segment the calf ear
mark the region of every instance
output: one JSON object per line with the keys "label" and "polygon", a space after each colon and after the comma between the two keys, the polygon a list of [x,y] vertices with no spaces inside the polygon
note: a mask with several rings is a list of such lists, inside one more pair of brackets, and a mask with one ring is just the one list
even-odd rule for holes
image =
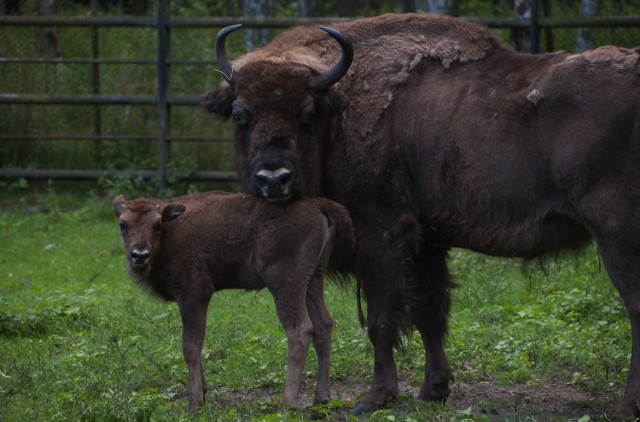
{"label": "calf ear", "polygon": [[162,212],[162,222],[167,222],[173,220],[182,214],[186,210],[186,206],[182,204],[170,204],[165,206]]}
{"label": "calf ear", "polygon": [[348,98],[341,92],[334,90],[329,90],[319,95],[315,101],[315,107],[317,116],[323,118],[330,118],[343,112],[347,107],[349,103]]}
{"label": "calf ear", "polygon": [[210,112],[224,118],[229,118],[232,113],[232,105],[235,98],[231,88],[227,86],[216,90],[212,90],[208,91],[201,96],[201,105],[205,107]]}
{"label": "calf ear", "polygon": [[118,219],[120,215],[125,208],[126,207],[125,203],[126,203],[125,199],[123,195],[118,195],[114,200],[113,202],[115,214]]}

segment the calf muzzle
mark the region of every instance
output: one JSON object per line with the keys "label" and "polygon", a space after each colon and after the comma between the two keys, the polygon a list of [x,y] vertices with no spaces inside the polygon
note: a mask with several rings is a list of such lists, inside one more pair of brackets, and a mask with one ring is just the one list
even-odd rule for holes
{"label": "calf muzzle", "polygon": [[135,248],[129,254],[129,259],[130,263],[133,268],[140,268],[146,266],[149,260],[150,254],[149,250],[145,249],[141,249]]}

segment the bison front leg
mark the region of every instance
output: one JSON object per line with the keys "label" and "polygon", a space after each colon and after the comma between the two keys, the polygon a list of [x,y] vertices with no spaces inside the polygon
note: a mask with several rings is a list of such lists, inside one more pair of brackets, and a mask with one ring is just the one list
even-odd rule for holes
{"label": "bison front leg", "polygon": [[372,385],[351,412],[355,415],[362,415],[385,405],[389,397],[396,397],[399,391],[397,371],[392,348],[400,344],[399,325],[403,322],[405,302],[402,292],[403,276],[398,270],[402,264],[395,259],[395,254],[391,251],[383,234],[360,237],[356,259],[356,275],[362,282],[363,288],[367,301],[367,318],[368,334],[374,348],[374,372]]}
{"label": "bison front leg", "polygon": [[204,395],[206,391],[206,387],[201,357],[206,327],[206,319],[208,304],[211,296],[211,292],[199,292],[199,295],[193,295],[189,297],[179,298],[178,304],[182,320],[183,352],[184,358],[188,368],[188,392],[189,412],[195,413],[200,405],[204,400]]}

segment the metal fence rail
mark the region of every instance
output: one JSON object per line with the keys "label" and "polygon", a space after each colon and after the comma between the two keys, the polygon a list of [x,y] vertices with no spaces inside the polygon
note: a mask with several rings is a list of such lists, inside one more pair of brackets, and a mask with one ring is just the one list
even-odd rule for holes
{"label": "metal fence rail", "polygon": [[[0,57],[0,64],[81,64],[93,66],[95,87],[92,94],[58,94],[0,93],[0,104],[25,105],[93,105],[95,109],[93,133],[88,135],[30,134],[13,134],[0,132],[0,142],[22,140],[55,141],[157,141],[157,171],[47,170],[15,170],[0,168],[0,178],[54,179],[82,180],[126,176],[149,178],[159,178],[162,185],[166,181],[171,141],[227,142],[230,138],[222,136],[170,136],[170,111],[173,106],[199,106],[200,98],[194,95],[171,95],[170,73],[174,65],[215,65],[215,61],[191,60],[172,60],[169,56],[172,28],[217,28],[239,23],[251,28],[284,28],[296,25],[329,24],[349,18],[268,18],[252,19],[233,17],[172,17],[168,15],[167,0],[158,0],[158,16],[146,17],[52,16],[0,16],[0,27],[85,27],[98,29],[107,28],[151,28],[157,32],[157,43],[154,47],[156,60],[130,59],[101,59],[95,41],[92,58],[40,58]],[[468,19],[493,28],[530,28],[532,35],[532,50],[537,51],[540,28],[613,27],[640,27],[640,16],[579,19],[575,18],[541,18],[535,13],[531,19],[505,19],[483,18]],[[100,66],[123,64],[155,66],[157,74],[157,92],[153,95],[119,95],[100,93],[99,78]],[[154,106],[157,110],[157,133],[153,135],[103,135],[101,128],[100,105]],[[234,180],[236,175],[228,171],[198,171],[184,178],[191,180]]]}

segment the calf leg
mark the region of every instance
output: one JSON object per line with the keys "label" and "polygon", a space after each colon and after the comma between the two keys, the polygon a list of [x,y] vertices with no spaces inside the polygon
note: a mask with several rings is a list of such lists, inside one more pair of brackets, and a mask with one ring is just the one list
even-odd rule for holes
{"label": "calf leg", "polygon": [[307,310],[313,325],[313,344],[318,358],[317,381],[314,399],[314,404],[319,404],[328,402],[330,398],[330,356],[332,344],[332,336],[333,320],[325,304],[323,291],[324,285],[324,271],[317,272],[311,279],[307,293]]}
{"label": "calf leg", "polygon": [[188,368],[188,390],[189,412],[195,413],[199,406],[204,400],[204,395],[206,387],[201,357],[206,327],[206,319],[208,304],[211,296],[211,292],[201,292],[199,296],[193,295],[187,297],[179,298],[178,304],[182,320],[183,350],[184,358]]}
{"label": "calf leg", "polygon": [[288,367],[284,393],[279,408],[283,409],[287,406],[295,406],[300,390],[309,344],[312,338],[313,326],[306,308],[306,290],[309,276],[296,276],[295,265],[281,264],[278,268],[286,269],[290,271],[268,270],[266,278],[266,284],[273,296],[278,317],[286,333],[288,345]]}
{"label": "calf leg", "polygon": [[421,258],[419,265],[420,277],[415,296],[411,304],[411,315],[413,323],[420,332],[424,347],[426,359],[425,366],[425,377],[419,393],[418,398],[427,401],[443,401],[447,399],[450,393],[449,383],[453,379],[444,350],[444,341],[447,330],[447,323],[451,302],[450,290],[454,286],[451,282],[446,263],[446,251],[435,254],[424,254]]}
{"label": "calf leg", "polygon": [[[624,397],[613,407],[612,414],[614,418],[628,419],[632,420],[640,416],[638,405],[640,398],[640,247],[636,238],[625,244],[619,236],[615,239],[598,239],[599,250],[604,264],[612,280],[620,294],[628,312],[632,331],[632,346],[631,361]],[[639,226],[627,226],[630,231]],[[631,237],[627,234],[627,238]]]}

